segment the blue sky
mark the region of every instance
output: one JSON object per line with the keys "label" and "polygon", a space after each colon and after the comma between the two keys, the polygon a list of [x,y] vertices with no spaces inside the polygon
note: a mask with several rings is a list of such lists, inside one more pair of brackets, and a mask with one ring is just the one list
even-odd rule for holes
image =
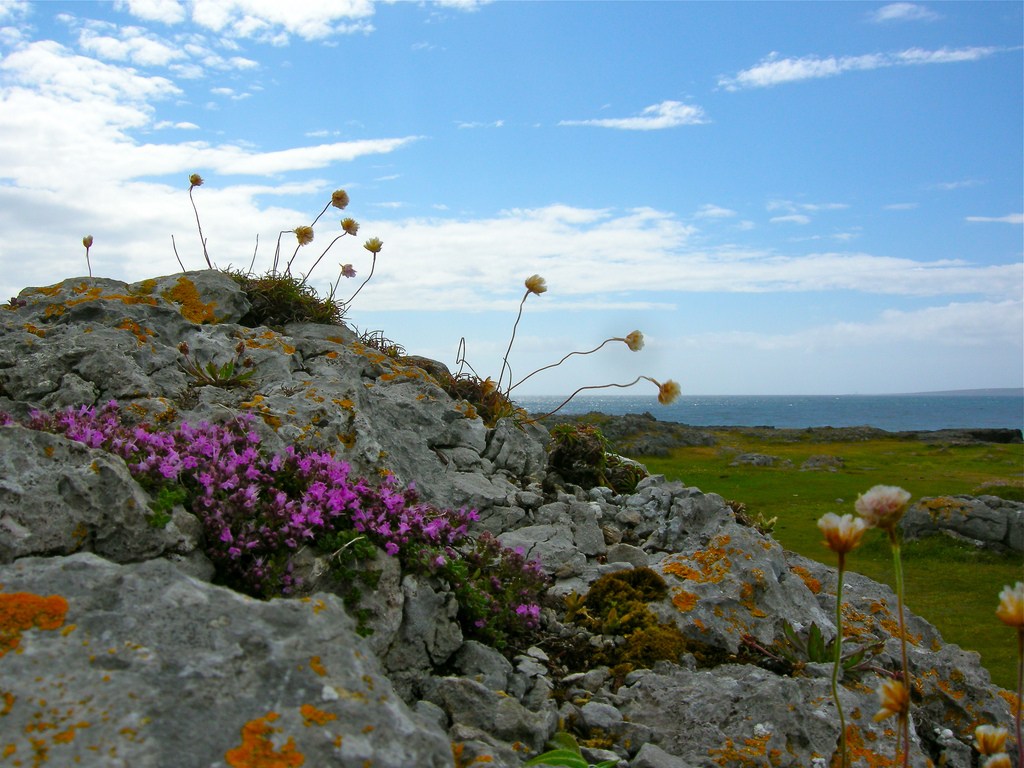
{"label": "blue sky", "polygon": [[338,232],[342,214],[360,221],[359,236],[340,240],[308,278],[320,292],[338,278],[339,263],[353,263],[358,277],[337,289],[345,299],[370,269],[365,237],[385,242],[372,280],[351,305],[349,319],[361,330],[380,330],[410,351],[454,366],[460,338],[465,337],[468,360],[481,375],[498,375],[527,277],[542,274],[549,290],[527,300],[510,360],[515,377],[638,328],[647,342],[637,354],[618,344],[533,377],[517,394],[566,394],[580,386],[629,381],[639,374],[678,381],[689,394],[816,394],[883,393],[1024,385],[1024,5],[1017,3],[372,2],[244,0],[124,0],[110,3],[0,2],[0,295],[87,274],[81,236],[93,234],[92,273],[129,282],[178,271],[171,235],[187,268],[204,267],[188,193],[190,172],[207,180],[194,194],[216,264],[248,267],[259,234],[256,271],[269,269],[278,232],[311,222],[337,187],[346,188],[352,201],[345,213],[329,211],[294,264],[303,273]]}

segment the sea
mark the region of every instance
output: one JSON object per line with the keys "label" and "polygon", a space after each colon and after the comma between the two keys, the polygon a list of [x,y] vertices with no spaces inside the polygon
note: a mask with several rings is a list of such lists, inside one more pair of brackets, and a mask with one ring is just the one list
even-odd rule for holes
{"label": "sea", "polygon": [[[1012,389],[890,395],[818,395],[682,396],[671,405],[660,405],[654,396],[609,395],[605,396],[579,395],[559,410],[559,414],[574,415],[596,412],[612,415],[649,413],[659,420],[698,426],[767,426],[780,428],[839,427],[869,426],[892,432],[971,428],[999,428],[1024,429],[1024,390]],[[547,413],[564,400],[564,396],[516,397],[518,405],[533,414]]]}

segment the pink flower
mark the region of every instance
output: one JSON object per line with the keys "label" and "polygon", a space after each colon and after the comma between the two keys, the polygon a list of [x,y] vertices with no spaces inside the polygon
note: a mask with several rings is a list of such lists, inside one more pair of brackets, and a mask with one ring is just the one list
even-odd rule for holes
{"label": "pink flower", "polygon": [[906,511],[911,497],[910,493],[899,487],[894,486],[876,485],[864,494],[859,496],[854,506],[857,512],[869,526],[887,530],[893,530]]}

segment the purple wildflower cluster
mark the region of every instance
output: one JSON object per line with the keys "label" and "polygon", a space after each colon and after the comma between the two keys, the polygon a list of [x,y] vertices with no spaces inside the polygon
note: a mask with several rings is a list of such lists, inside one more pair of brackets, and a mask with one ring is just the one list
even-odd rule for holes
{"label": "purple wildflower cluster", "polygon": [[[460,599],[462,621],[469,634],[499,642],[538,626],[539,606],[536,601],[547,581],[540,567],[486,534],[473,541],[467,527],[479,516],[472,510],[441,510],[419,502],[414,487],[400,488],[392,475],[373,485],[362,478],[350,478],[350,465],[325,452],[300,452],[289,446],[284,454],[264,455],[252,416],[241,416],[222,424],[200,423],[162,431],[148,424],[128,425],[115,401],[100,407],[71,408],[51,414],[33,412],[25,427],[54,433],[121,457],[141,486],[154,495],[166,489],[183,489],[187,505],[204,526],[207,553],[216,566],[221,580],[241,590],[262,597],[293,593],[300,587],[291,562],[304,546],[316,547],[336,533],[351,532],[362,535],[412,569],[447,579]],[[9,415],[0,412],[0,425],[15,423]]]}

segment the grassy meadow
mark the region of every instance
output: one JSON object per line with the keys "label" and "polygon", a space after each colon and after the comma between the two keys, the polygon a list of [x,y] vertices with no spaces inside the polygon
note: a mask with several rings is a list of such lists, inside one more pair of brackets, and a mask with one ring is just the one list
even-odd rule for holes
{"label": "grassy meadow", "polygon": [[[734,429],[712,431],[718,442],[716,446],[676,448],[670,458],[639,457],[650,471],[745,504],[751,516],[778,517],[772,535],[787,549],[834,566],[836,556],[824,546],[816,522],[824,513],[854,513],[853,504],[858,495],[878,484],[899,485],[913,494],[913,498],[992,492],[990,484],[1013,486],[996,494],[1019,500],[1024,480],[1024,444],[940,444],[897,438],[834,442],[798,438],[800,433]],[[995,617],[1000,589],[1024,578],[1024,562],[1019,555],[1001,555],[976,549],[941,535],[902,545],[907,608],[936,625],[946,641],[979,652],[995,683],[1010,690],[1016,687],[1016,640],[1014,632]],[[862,545],[848,556],[848,568],[894,587],[891,549],[882,533],[869,530]],[[791,461],[793,466],[729,466],[737,454],[746,452],[766,454]],[[844,462],[836,471],[799,469],[809,457],[823,455],[838,457]]]}

